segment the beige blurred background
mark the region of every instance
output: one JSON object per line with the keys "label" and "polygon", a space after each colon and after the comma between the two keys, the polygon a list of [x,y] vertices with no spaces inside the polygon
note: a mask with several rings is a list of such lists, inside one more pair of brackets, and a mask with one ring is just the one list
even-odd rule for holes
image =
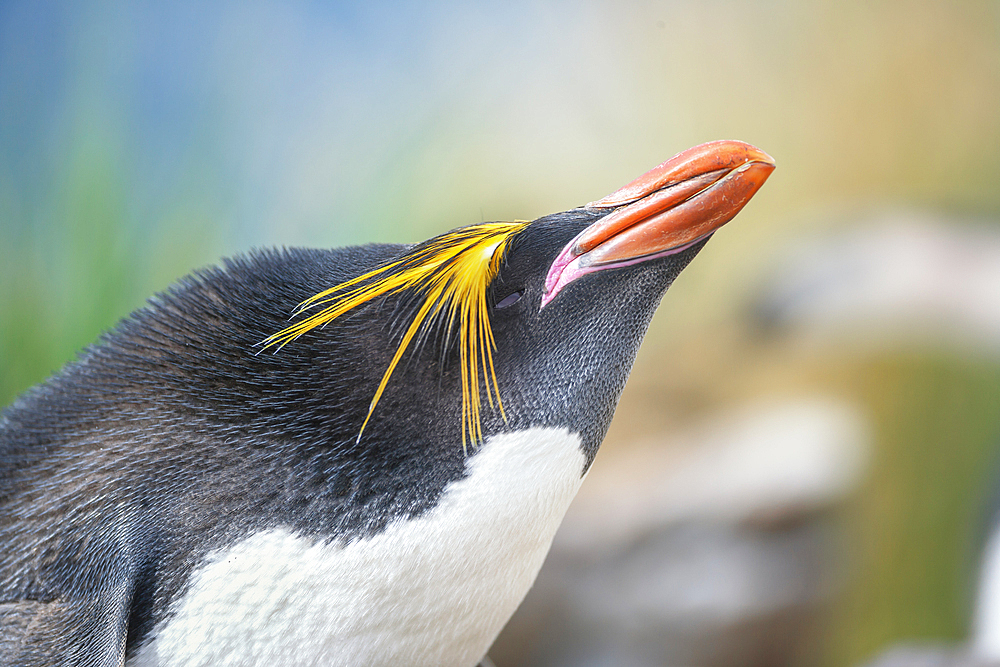
{"label": "beige blurred background", "polygon": [[[760,664],[857,665],[898,641],[959,642],[967,638],[1000,438],[1000,361],[989,324],[979,333],[947,305],[961,295],[972,311],[990,313],[989,254],[1000,219],[1000,2],[976,2],[520,2],[499,3],[103,2],[7,2],[0,4],[0,404],[44,378],[149,296],[190,271],[253,247],[419,240],[454,227],[484,220],[529,219],[593,201],[690,145],[721,138],[749,141],[774,156],[779,168],[738,219],[721,231],[671,289],[652,326],[593,474],[610,469],[655,441],[681,452],[699,448],[696,433],[754,408],[813,396],[848,408],[864,434],[862,463],[816,507],[778,510],[824,526],[823,569],[834,581],[808,600],[806,619]],[[885,271],[814,313],[805,308],[872,265]],[[915,275],[911,286],[864,307],[864,298],[905,270]],[[988,268],[953,284],[947,280],[975,261]],[[831,261],[821,286],[808,269]],[[952,264],[934,254],[954,242]],[[788,524],[755,520],[772,532]]]}

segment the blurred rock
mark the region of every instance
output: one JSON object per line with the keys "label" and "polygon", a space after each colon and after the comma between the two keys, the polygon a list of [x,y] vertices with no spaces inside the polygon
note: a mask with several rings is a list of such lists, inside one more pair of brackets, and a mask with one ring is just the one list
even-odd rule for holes
{"label": "blurred rock", "polygon": [[566,517],[553,547],[562,550],[620,547],[642,537],[651,527],[686,521],[738,522],[748,520],[780,519],[783,514],[800,515],[814,508],[827,507],[850,492],[866,464],[868,438],[862,418],[850,407],[834,401],[815,399],[750,406],[714,416],[703,425],[662,440],[641,443],[598,461]]}
{"label": "blurred rock", "polygon": [[754,317],[766,330],[790,330],[808,340],[848,342],[865,347],[897,347],[902,343],[945,343],[985,349],[1000,354],[1000,227],[914,213],[899,212],[880,216],[805,239],[796,239],[776,260],[776,268],[754,306]]}
{"label": "blurred rock", "polygon": [[892,647],[881,654],[871,662],[865,663],[865,667],[998,667],[999,662],[975,656],[966,649],[947,644],[928,644],[903,644]]}
{"label": "blurred rock", "polygon": [[982,543],[980,551],[979,576],[975,592],[975,600],[970,635],[967,641],[961,643],[929,642],[917,643],[901,643],[891,647],[870,663],[864,663],[866,667],[1000,667],[1000,530],[998,508],[994,507],[990,528]]}
{"label": "blurred rock", "polygon": [[565,520],[534,588],[489,653],[498,665],[600,666],[690,665],[729,667],[788,664],[807,641],[816,616],[841,580],[837,530],[828,513],[857,485],[866,467],[868,438],[863,419],[849,406],[826,400],[802,400],[788,403],[759,405],[722,416],[679,437],[638,444],[597,463]]}

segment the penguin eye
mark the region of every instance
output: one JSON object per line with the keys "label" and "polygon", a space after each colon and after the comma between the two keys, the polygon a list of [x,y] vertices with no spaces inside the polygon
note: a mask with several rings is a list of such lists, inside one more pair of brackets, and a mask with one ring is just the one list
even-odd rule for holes
{"label": "penguin eye", "polygon": [[521,298],[522,294],[521,292],[513,292],[504,298],[496,304],[496,308],[501,309],[506,308],[514,304]]}

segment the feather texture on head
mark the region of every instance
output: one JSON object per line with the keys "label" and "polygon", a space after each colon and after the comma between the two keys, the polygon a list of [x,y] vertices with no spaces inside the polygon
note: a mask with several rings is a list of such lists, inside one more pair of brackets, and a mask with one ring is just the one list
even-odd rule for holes
{"label": "feather texture on head", "polygon": [[527,226],[528,222],[490,222],[459,228],[415,246],[399,259],[320,292],[299,304],[292,317],[319,306],[323,309],[261,341],[264,349],[275,346],[278,350],[315,328],[320,327],[356,308],[380,297],[406,292],[422,298],[372,399],[368,412],[358,434],[359,439],[403,354],[415,338],[424,338],[436,326],[442,326],[449,341],[457,326],[462,387],[462,435],[463,449],[470,440],[475,445],[482,441],[480,383],[482,376],[488,403],[504,414],[493,363],[492,351],[495,347],[487,301],[487,292],[499,270],[505,253],[513,237]]}

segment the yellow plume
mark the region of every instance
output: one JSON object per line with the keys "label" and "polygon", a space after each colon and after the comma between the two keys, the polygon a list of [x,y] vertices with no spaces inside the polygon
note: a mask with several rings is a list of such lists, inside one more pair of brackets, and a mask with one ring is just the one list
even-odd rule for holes
{"label": "yellow plume", "polygon": [[495,347],[487,305],[487,289],[497,274],[505,252],[513,236],[526,226],[528,222],[491,222],[461,228],[432,239],[415,247],[402,258],[316,294],[300,304],[294,314],[319,306],[325,306],[321,311],[266,338],[262,343],[264,349],[276,345],[278,350],[314,328],[322,326],[353,309],[377,298],[406,290],[423,295],[423,300],[408,327],[377,389],[358,435],[359,439],[403,354],[416,335],[425,335],[434,321],[443,322],[446,332],[452,332],[457,320],[459,339],[459,359],[462,384],[462,443],[465,450],[468,437],[474,445],[482,441],[480,414],[480,371],[484,380],[487,398],[492,408],[496,396],[496,405],[505,419],[494,370],[492,352]]}

